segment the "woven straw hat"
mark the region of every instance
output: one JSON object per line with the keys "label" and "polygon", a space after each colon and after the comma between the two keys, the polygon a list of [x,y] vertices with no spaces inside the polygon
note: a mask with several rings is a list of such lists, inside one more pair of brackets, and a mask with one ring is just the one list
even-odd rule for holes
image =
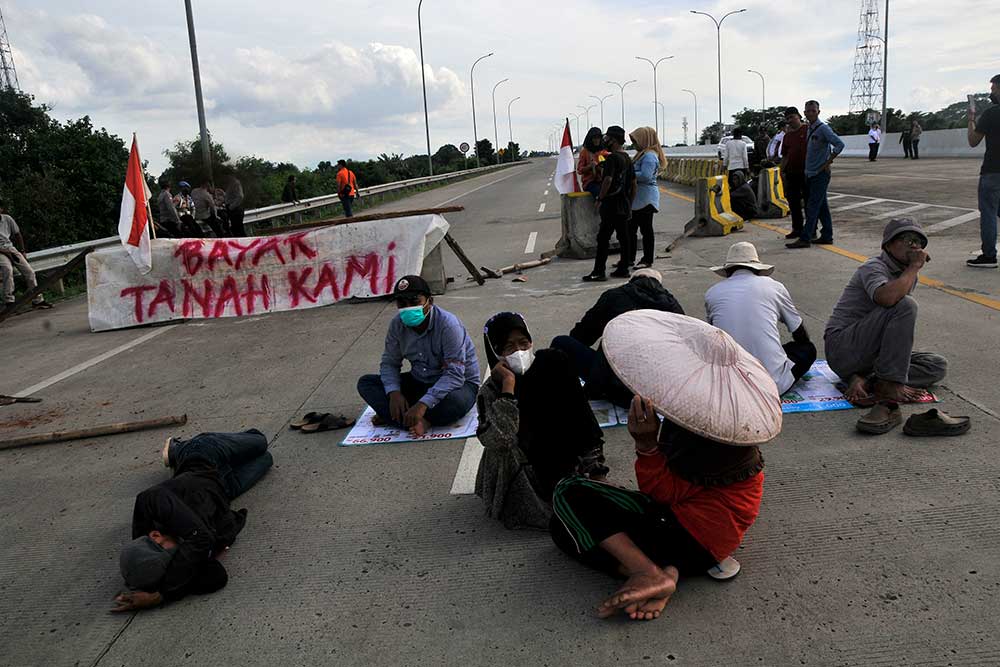
{"label": "woven straw hat", "polygon": [[774,272],[774,265],[761,263],[755,246],[749,242],[737,242],[730,247],[727,253],[725,264],[721,266],[712,267],[712,271],[723,277],[727,277],[727,269],[738,267],[753,269],[760,275],[769,276]]}
{"label": "woven straw hat", "polygon": [[610,322],[605,329],[602,345],[611,368],[630,390],[651,400],[657,412],[681,427],[712,440],[731,445],[749,446],[765,443],[779,434],[782,424],[780,397],[775,383],[759,361],[735,342],[726,332],[691,317],[653,310],[638,310],[621,315]]}

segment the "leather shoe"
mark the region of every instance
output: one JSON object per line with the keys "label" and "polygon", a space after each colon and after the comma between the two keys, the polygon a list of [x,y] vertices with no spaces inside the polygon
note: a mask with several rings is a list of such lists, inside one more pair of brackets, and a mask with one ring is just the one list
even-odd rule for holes
{"label": "leather shoe", "polygon": [[795,239],[800,237],[801,233],[796,231],[792,231],[785,235],[786,240],[787,239]]}
{"label": "leather shoe", "polygon": [[833,245],[834,242],[833,239],[825,239],[819,238],[821,239],[817,239],[813,240],[813,243],[820,245]]}
{"label": "leather shoe", "polygon": [[793,249],[804,248],[808,248],[812,245],[810,241],[806,240],[799,239],[791,243],[786,243],[786,248]]}
{"label": "leather shoe", "polygon": [[581,278],[585,282],[606,282],[608,279],[605,274],[590,274]]}

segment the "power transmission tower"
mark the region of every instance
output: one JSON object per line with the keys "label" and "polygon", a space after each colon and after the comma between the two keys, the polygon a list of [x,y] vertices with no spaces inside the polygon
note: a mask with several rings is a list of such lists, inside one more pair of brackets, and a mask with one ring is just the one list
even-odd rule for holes
{"label": "power transmission tower", "polygon": [[850,113],[869,113],[868,122],[874,121],[874,110],[880,109],[882,104],[883,62],[883,44],[880,32],[878,0],[862,0],[852,82],[852,87],[849,108]]}
{"label": "power transmission tower", "polygon": [[4,89],[11,88],[15,90],[19,90],[19,86],[13,60],[3,16],[0,9],[0,89]]}
{"label": "power transmission tower", "polygon": [[688,143],[688,122],[686,116],[682,118],[682,123],[681,123],[683,130],[683,142],[686,146]]}

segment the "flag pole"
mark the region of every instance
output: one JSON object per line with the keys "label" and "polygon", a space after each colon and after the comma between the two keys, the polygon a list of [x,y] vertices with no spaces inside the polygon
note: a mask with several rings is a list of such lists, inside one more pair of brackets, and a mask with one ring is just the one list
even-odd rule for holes
{"label": "flag pole", "polygon": [[[149,223],[148,227],[152,239],[156,240],[156,226],[152,215],[149,197],[145,197],[146,201],[147,214]],[[143,177],[144,189],[146,186],[146,173],[142,162],[137,140],[137,136],[135,132],[133,132],[133,142],[136,147],[137,158],[139,156],[139,162]]]}

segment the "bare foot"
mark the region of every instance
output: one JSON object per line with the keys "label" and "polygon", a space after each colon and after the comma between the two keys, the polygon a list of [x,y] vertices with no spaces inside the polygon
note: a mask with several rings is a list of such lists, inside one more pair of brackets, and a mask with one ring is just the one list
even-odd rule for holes
{"label": "bare foot", "polygon": [[620,610],[634,620],[652,620],[658,617],[675,591],[679,574],[675,567],[670,566],[664,569],[656,568],[650,571],[632,574],[618,591],[599,605],[597,609],[599,617],[608,618]]}
{"label": "bare foot", "polygon": [[881,398],[898,402],[905,402],[918,400],[925,394],[924,390],[908,386],[901,383],[880,380],[876,380],[875,385],[875,393]]}
{"label": "bare foot", "polygon": [[925,394],[925,390],[905,385],[901,389],[902,400],[907,401],[916,401],[922,398]]}
{"label": "bare foot", "polygon": [[421,418],[410,430],[410,436],[416,438],[422,436],[433,427],[425,418]]}
{"label": "bare foot", "polygon": [[845,397],[848,401],[857,402],[861,401],[869,397],[869,393],[866,379],[859,375],[852,375],[845,393]]}

